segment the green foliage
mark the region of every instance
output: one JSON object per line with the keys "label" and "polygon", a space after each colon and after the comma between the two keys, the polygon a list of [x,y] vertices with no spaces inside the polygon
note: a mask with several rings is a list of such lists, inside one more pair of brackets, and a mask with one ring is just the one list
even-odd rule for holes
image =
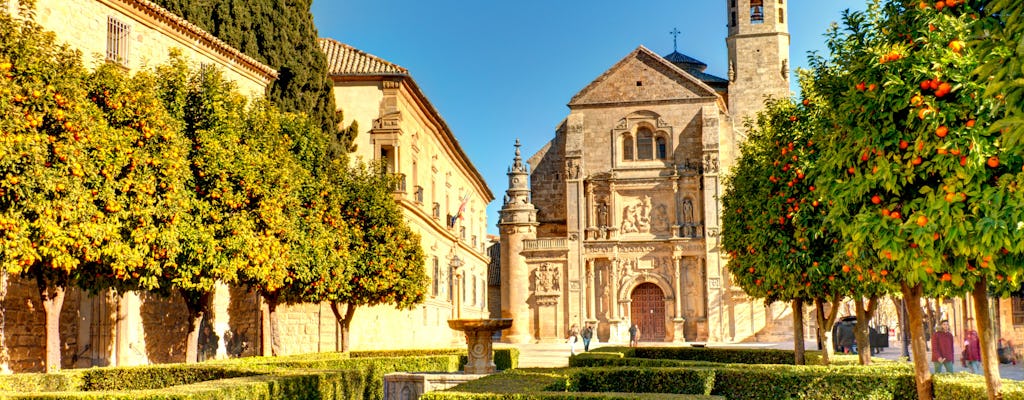
{"label": "green foliage", "polygon": [[628,368],[619,368],[584,369],[573,372],[568,379],[567,385],[570,391],[577,392],[616,392],[693,394],[710,395],[715,381],[715,372],[709,369],[648,368]]}
{"label": "green foliage", "polygon": [[973,29],[979,20],[971,2],[938,9],[927,3],[895,0],[844,16],[844,30],[833,30],[828,36],[830,59],[816,59],[816,78],[835,128],[815,139],[823,146],[818,185],[834,204],[828,219],[842,232],[848,264],[888,272],[890,279],[912,286],[922,282],[928,294],[938,296],[963,294],[979,281],[991,283],[995,292],[1006,293],[1019,285],[1022,278],[1020,263],[1024,230],[1019,224],[1022,199],[1018,189],[1024,147],[1003,140],[1000,132],[988,129],[1000,113],[998,101],[985,96],[985,86],[976,82],[975,72],[988,56],[971,46]]}
{"label": "green foliage", "polygon": [[643,347],[635,349],[633,357],[651,359],[667,359],[701,361],[708,361],[722,363],[755,364],[793,364],[794,360],[793,351],[789,350],[763,349],[735,349],[713,348],[665,347]]}
{"label": "green foliage", "polygon": [[831,296],[845,286],[835,279],[838,269],[834,262],[838,241],[836,233],[823,223],[827,203],[815,189],[814,175],[819,153],[812,136],[821,127],[820,112],[809,100],[797,105],[788,99],[766,100],[765,109],[758,113],[757,121],[749,130],[749,137],[741,146],[742,155],[727,181],[723,204],[723,247],[730,255],[728,267],[736,283],[750,295],[770,302]]}
{"label": "green foliage", "polygon": [[[933,383],[935,398],[940,400],[949,399],[978,399],[987,397],[986,388],[984,377],[978,375],[965,373],[957,373],[955,374],[938,374],[934,376]],[[1024,399],[1024,383],[1019,381],[1003,380],[1001,388],[1002,398],[1005,400],[1020,400]]]}
{"label": "green foliage", "polygon": [[183,208],[193,201],[188,164],[189,143],[181,133],[181,121],[172,117],[163,107],[155,77],[146,71],[129,77],[122,69],[111,64],[104,64],[90,75],[87,88],[90,101],[100,109],[113,134],[104,138],[103,151],[96,152],[91,157],[97,164],[102,181],[96,188],[96,203],[103,206],[104,218],[118,225],[117,235],[111,238],[110,251],[99,255],[99,262],[90,264],[89,280],[80,280],[78,285],[95,290],[111,287],[123,290],[151,290],[165,292],[171,285],[164,277],[164,270],[176,268],[174,261],[180,251],[179,232]]}
{"label": "green foliage", "polygon": [[852,367],[840,370],[821,367],[754,368],[726,368],[715,369],[716,380],[713,394],[732,399],[907,399],[916,398],[913,372],[906,368],[896,371],[870,369],[870,367],[859,367],[864,372],[856,372]]}
{"label": "green foliage", "polygon": [[235,48],[278,71],[279,77],[268,89],[268,98],[280,109],[285,112],[306,113],[316,126],[338,146],[338,131],[333,92],[333,84],[327,75],[327,62],[317,43],[318,36],[310,10],[311,0],[285,2],[266,0],[253,1],[245,0],[185,1],[179,0],[157,0],[155,2],[206,30]]}
{"label": "green foliage", "polygon": [[100,167],[92,155],[102,150],[111,133],[103,123],[99,111],[85,100],[86,74],[80,60],[80,54],[54,42],[54,36],[30,21],[17,20],[4,12],[0,17],[0,267],[12,274],[36,280],[42,289],[67,287],[77,282],[83,264],[97,261],[104,254],[112,254],[106,245],[114,234],[117,224],[105,217],[93,193],[105,183],[98,173]]}
{"label": "green foliage", "polygon": [[257,375],[207,381],[161,389],[132,391],[53,392],[2,394],[0,398],[24,400],[61,399],[95,400],[102,399],[144,399],[159,400],[179,399],[183,400],[250,399],[270,400],[281,399],[363,399],[362,375],[357,371],[286,370],[271,374]]}
{"label": "green foliage", "polygon": [[89,369],[82,372],[82,385],[77,389],[83,391],[138,390],[157,389],[206,381],[254,375],[256,373],[220,367],[203,365],[195,366],[181,364],[112,368],[99,368]]}
{"label": "green foliage", "polygon": [[428,281],[424,264],[425,257],[418,236],[407,224],[400,208],[393,198],[394,176],[381,173],[379,165],[369,166],[359,163],[352,165],[342,162],[334,164],[340,170],[335,175],[335,187],[344,188],[340,204],[342,216],[350,223],[351,235],[349,252],[354,266],[352,273],[347,278],[350,291],[330,300],[346,303],[350,306],[370,306],[389,303],[400,309],[409,309],[424,300]]}
{"label": "green foliage", "polygon": [[430,400],[464,399],[481,400],[560,400],[583,399],[601,399],[606,400],[629,399],[668,400],[718,400],[724,398],[717,396],[690,395],[680,394],[642,393],[585,393],[581,392],[569,393],[531,393],[527,394],[505,393],[497,394],[485,393],[437,392],[430,392],[419,398]]}
{"label": "green foliage", "polygon": [[984,5],[984,12],[992,18],[986,18],[974,27],[975,41],[969,44],[978,47],[979,51],[993,55],[979,68],[976,78],[980,84],[987,85],[985,95],[997,98],[1005,109],[1006,115],[994,122],[991,128],[994,132],[1009,129],[1003,136],[1008,144],[1015,144],[1024,139],[1024,77],[1024,61],[1020,56],[1024,51],[1024,3],[1014,0],[985,0]]}

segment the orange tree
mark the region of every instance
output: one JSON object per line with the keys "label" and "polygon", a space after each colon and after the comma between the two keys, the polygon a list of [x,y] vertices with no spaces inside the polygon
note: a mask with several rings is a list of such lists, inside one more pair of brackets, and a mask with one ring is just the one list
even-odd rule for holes
{"label": "orange tree", "polygon": [[1001,135],[986,128],[994,117],[994,102],[983,97],[985,87],[976,83],[974,75],[982,55],[966,44],[978,17],[969,5],[957,0],[943,2],[891,0],[882,5],[872,4],[865,13],[848,13],[844,17],[845,29],[831,31],[828,41],[831,56],[818,67],[827,67],[819,84],[834,106],[834,131],[818,140],[823,147],[818,183],[832,204],[829,220],[839,228],[851,264],[869,257],[877,261],[871,269],[898,283],[908,306],[918,393],[921,399],[932,399],[931,378],[927,363],[920,302],[923,293],[973,294],[990,397],[998,396],[999,384],[987,297],[989,287],[1002,294],[1020,282],[1021,229],[1018,225],[1021,202],[1016,171],[1021,171],[1021,149],[1001,140]]}
{"label": "orange tree", "polygon": [[839,308],[834,306],[827,317],[822,310],[826,300],[835,305],[844,293],[835,264],[836,234],[828,230],[823,223],[825,205],[813,184],[813,174],[818,158],[815,144],[811,138],[818,124],[815,109],[808,100],[798,105],[788,99],[768,100],[749,131],[749,137],[741,146],[741,156],[727,181],[723,202],[723,248],[730,256],[728,267],[735,282],[750,296],[763,299],[767,302],[790,301],[793,305],[796,363],[803,364],[803,303],[813,300],[819,307],[818,315],[826,350],[824,362],[828,363],[830,346],[830,327]]}
{"label": "orange tree", "polygon": [[338,226],[343,220],[349,234],[348,264],[340,264],[320,281],[321,291],[308,293],[312,298],[331,302],[331,308],[341,327],[341,351],[348,351],[350,327],[357,307],[392,305],[400,309],[410,309],[424,300],[428,281],[424,264],[425,258],[419,237],[408,225],[399,206],[391,195],[396,182],[394,175],[384,173],[380,164],[366,165],[360,162],[350,163],[343,159],[330,163],[334,170],[325,172],[330,194],[323,199],[331,203],[325,216],[328,222]]}
{"label": "orange tree", "polygon": [[[249,229],[236,233],[246,241],[243,247],[249,264],[238,270],[238,283],[254,288],[264,299],[268,310],[265,314],[263,346],[264,355],[278,355],[283,353],[277,310],[279,303],[298,301],[288,296],[288,287],[304,281],[308,282],[319,272],[317,263],[326,261],[315,257],[329,254],[318,248],[329,242],[321,241],[324,230],[309,197],[316,196],[319,191],[306,164],[300,162],[292,151],[295,146],[292,138],[298,136],[306,139],[323,134],[302,116],[284,116],[267,102],[257,102],[245,115],[245,135],[238,144],[239,150],[244,152],[248,174],[244,179],[249,184],[246,206],[242,208],[248,215]],[[326,151],[326,138],[321,145],[321,153]]]}
{"label": "orange tree", "polygon": [[160,290],[170,285],[164,279],[165,270],[175,267],[174,260],[179,249],[178,231],[184,207],[191,199],[191,191],[186,187],[190,173],[186,157],[189,147],[185,137],[180,134],[181,123],[165,111],[155,77],[148,71],[130,76],[119,67],[106,63],[90,74],[87,86],[89,99],[100,109],[111,131],[103,140],[102,150],[91,155],[102,184],[96,187],[94,204],[100,207],[103,218],[117,222],[117,232],[110,239],[107,253],[95,263],[88,264],[88,279],[79,279],[79,286],[92,291],[109,288],[123,292],[127,290]]}
{"label": "orange tree", "polygon": [[179,219],[177,232],[179,249],[163,272],[164,290],[174,290],[182,295],[188,310],[189,327],[186,342],[186,362],[196,362],[198,358],[198,336],[200,324],[217,282],[235,283],[239,270],[262,262],[250,247],[255,234],[251,214],[253,201],[260,189],[248,178],[254,175],[256,166],[247,163],[250,151],[255,151],[244,144],[246,99],[237,93],[233,84],[225,80],[217,69],[210,67],[191,70],[181,56],[173,55],[170,62],[157,68],[155,72],[164,106],[172,116],[183,122],[181,133],[188,145],[187,181],[189,193],[181,204],[181,212],[174,215]]}
{"label": "orange tree", "polygon": [[16,19],[6,13],[0,13],[0,268],[7,273],[36,281],[46,319],[46,371],[52,372],[60,369],[59,316],[66,288],[84,279],[83,265],[97,262],[110,252],[107,245],[116,228],[116,220],[107,218],[96,200],[95,191],[102,189],[104,182],[100,177],[92,155],[102,150],[108,131],[98,110],[87,101],[84,90],[86,73],[76,52],[55,44],[53,35],[45,32],[27,17]]}

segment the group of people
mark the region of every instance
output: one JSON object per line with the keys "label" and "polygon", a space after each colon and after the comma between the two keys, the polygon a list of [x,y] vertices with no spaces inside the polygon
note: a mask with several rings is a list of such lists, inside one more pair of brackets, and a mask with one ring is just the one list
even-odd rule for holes
{"label": "group of people", "polygon": [[[954,336],[951,331],[948,320],[942,320],[936,330],[931,337],[932,360],[935,373],[946,372],[953,372],[953,364],[956,358],[954,351]],[[980,369],[981,352],[978,332],[968,327],[964,332],[964,336],[960,358],[962,367],[973,373],[979,373]],[[1011,363],[1016,364],[1016,358],[1012,343],[1000,338],[997,354],[1001,363]]]}
{"label": "group of people", "polygon": [[[584,347],[584,351],[589,351],[589,346],[594,334],[593,324],[587,323],[583,329],[580,331],[577,324],[572,324],[567,334],[567,340],[570,345],[570,354],[575,356],[575,346],[580,337],[582,339]],[[635,323],[630,326],[628,331],[630,336],[630,347],[637,347],[639,336],[639,329]]]}

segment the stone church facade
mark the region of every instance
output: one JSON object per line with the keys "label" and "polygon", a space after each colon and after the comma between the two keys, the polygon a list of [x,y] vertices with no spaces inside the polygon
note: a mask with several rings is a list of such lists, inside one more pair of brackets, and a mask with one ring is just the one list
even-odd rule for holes
{"label": "stone church facade", "polygon": [[789,39],[783,0],[725,0],[729,18],[727,43],[729,56],[728,80],[705,73],[706,64],[677,52],[662,57],[641,45],[570,99],[568,116],[558,125],[553,139],[524,162],[517,143],[500,221],[501,243],[502,317],[514,319],[513,327],[503,333],[505,342],[563,341],[571,325],[594,324],[599,341],[624,342],[630,324],[638,325],[642,340],[666,342],[776,340],[791,336],[789,312],[784,305],[766,307],[729,282],[725,255],[719,252],[720,196],[724,191],[722,179],[738,155],[738,144],[743,140],[742,121],[757,114],[766,96],[789,97]]}

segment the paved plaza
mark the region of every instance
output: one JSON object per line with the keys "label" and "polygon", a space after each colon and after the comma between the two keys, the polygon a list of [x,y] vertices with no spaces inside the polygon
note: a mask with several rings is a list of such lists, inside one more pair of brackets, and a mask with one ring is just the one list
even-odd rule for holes
{"label": "paved plaza", "polygon": [[[520,368],[549,367],[568,367],[569,343],[543,343],[541,344],[525,344],[515,345],[520,351],[519,364]],[[763,348],[792,350],[793,343],[708,343],[707,347],[734,348]],[[1020,381],[1024,380],[1024,363],[1019,362],[1015,365],[1011,364],[1000,364],[1000,374],[1002,378]],[[896,360],[900,358],[901,350],[895,342],[891,347],[885,349],[874,357]],[[686,344],[672,343],[657,343],[643,342],[642,346],[659,346],[663,347],[686,346]],[[591,348],[612,345],[626,346],[626,343],[616,344],[591,342]],[[959,372],[968,370],[961,366],[958,360],[955,364],[954,371]],[[807,350],[816,350],[816,343],[812,341],[807,341]],[[580,342],[577,346],[577,353],[582,352],[582,345]],[[496,343],[495,347],[511,346]],[[930,360],[930,353],[927,358]]]}

